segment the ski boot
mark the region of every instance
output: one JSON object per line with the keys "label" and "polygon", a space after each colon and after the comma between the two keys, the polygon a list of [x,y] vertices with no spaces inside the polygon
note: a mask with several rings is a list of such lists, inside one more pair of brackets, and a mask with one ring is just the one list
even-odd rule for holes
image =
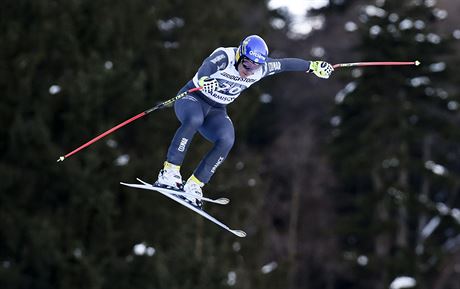
{"label": "ski boot", "polygon": [[183,190],[182,178],[179,170],[180,168],[181,167],[167,162],[164,162],[164,167],[160,170],[157,181],[154,184],[154,186],[162,187],[164,188],[176,190]]}
{"label": "ski boot", "polygon": [[[189,194],[197,195],[197,196],[201,197],[203,196],[202,189],[203,185],[204,187],[204,183],[203,183],[197,179],[193,174],[187,181],[185,185],[184,186],[184,191]],[[200,209],[202,209],[203,205],[201,199],[193,198],[195,197],[184,196],[184,200],[188,203]]]}

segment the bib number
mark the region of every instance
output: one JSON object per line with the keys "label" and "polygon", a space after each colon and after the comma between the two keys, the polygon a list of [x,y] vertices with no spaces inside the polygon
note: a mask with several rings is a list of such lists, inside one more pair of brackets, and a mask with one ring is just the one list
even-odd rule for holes
{"label": "bib number", "polygon": [[220,87],[218,91],[225,94],[232,95],[236,95],[240,94],[244,87],[237,85],[232,85],[228,83],[220,83]]}

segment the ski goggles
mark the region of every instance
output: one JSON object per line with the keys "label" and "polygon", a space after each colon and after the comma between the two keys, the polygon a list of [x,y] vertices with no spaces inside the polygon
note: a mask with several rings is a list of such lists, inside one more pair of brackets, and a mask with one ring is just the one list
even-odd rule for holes
{"label": "ski goggles", "polygon": [[241,63],[244,69],[251,72],[256,70],[260,68],[261,66],[260,64],[256,63],[249,59],[245,57],[243,57]]}

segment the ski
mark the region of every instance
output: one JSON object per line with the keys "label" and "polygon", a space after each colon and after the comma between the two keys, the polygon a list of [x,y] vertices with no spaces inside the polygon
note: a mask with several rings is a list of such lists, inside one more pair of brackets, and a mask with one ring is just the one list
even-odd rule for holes
{"label": "ski", "polygon": [[[138,180],[143,184],[135,184],[120,182],[120,184],[126,186],[135,188],[151,190],[156,191],[171,199],[188,208],[195,212],[224,229],[239,237],[246,237],[246,232],[239,230],[235,230],[230,228],[226,225],[215,218],[203,210],[188,203],[176,195],[189,195],[184,192],[154,186],[139,179]],[[201,198],[204,202],[206,199],[211,200],[207,198]]]}
{"label": "ski", "polygon": [[122,184],[126,186],[131,187],[150,190],[156,191],[160,189],[168,190],[168,194],[174,192],[175,195],[179,195],[187,197],[188,196],[196,198],[206,202],[224,205],[228,204],[231,201],[227,198],[211,199],[212,198],[201,197],[187,193],[186,192],[177,190],[171,189],[155,186],[138,178],[137,179],[138,181],[142,183],[143,184],[136,184],[124,183],[120,182],[120,184]]}

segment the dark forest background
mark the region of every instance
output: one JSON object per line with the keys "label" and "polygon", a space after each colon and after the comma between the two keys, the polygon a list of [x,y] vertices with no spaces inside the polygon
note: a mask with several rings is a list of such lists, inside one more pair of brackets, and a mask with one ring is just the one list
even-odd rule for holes
{"label": "dark forest background", "polygon": [[[399,288],[393,281],[402,275],[416,281],[415,289],[460,289],[460,183],[459,84],[460,2],[448,0],[334,0],[326,7],[310,12],[312,17],[324,17],[324,26],[306,37],[288,38],[290,20],[284,10],[268,10],[266,1],[90,0],[2,0],[0,10],[0,288],[8,289],[227,288],[283,288],[368,289]],[[205,190],[206,196],[228,196],[232,202],[226,207],[207,205],[206,210],[232,227],[248,231],[248,237],[241,240],[156,193],[120,187],[119,181],[133,181],[138,177],[154,182],[165,158],[166,150],[178,124],[172,109],[164,109],[134,122],[59,164],[56,159],[102,132],[174,95],[194,74],[203,59],[219,46],[236,46],[248,34],[259,34],[267,40],[273,58],[290,57],[325,60],[332,63],[366,61],[422,61],[420,67],[370,67],[363,69],[338,69],[328,81],[302,73],[286,73],[265,79],[241,95],[228,109],[236,129],[236,145]],[[188,177],[210,145],[197,134],[181,170],[184,178]]]}

